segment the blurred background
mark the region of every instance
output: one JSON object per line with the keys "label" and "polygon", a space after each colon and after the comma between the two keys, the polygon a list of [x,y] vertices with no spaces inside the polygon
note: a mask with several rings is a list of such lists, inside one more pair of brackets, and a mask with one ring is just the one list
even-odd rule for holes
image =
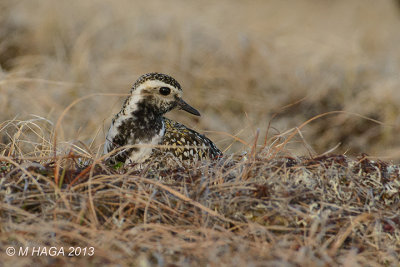
{"label": "blurred background", "polygon": [[[302,137],[293,138],[287,148],[295,155],[306,155],[313,149],[318,155],[336,147],[334,152],[355,155],[363,152],[386,159],[400,161],[400,3],[392,0],[342,0],[332,1],[310,0],[283,1],[279,0],[163,1],[97,0],[93,1],[13,0],[0,0],[0,121],[3,144],[8,140],[4,123],[9,120],[36,120],[40,117],[54,124],[67,106],[77,99],[93,94],[116,94],[112,95],[94,95],[77,103],[66,114],[62,122],[58,141],[80,140],[96,152],[101,147],[112,116],[118,111],[133,82],[142,74],[155,71],[170,74],[183,85],[184,99],[202,113],[200,119],[182,111],[174,111],[166,115],[208,135],[221,148],[232,154],[248,148],[228,135],[233,135],[247,142],[253,142],[255,134],[259,128],[259,144],[263,143],[270,122],[269,137],[297,127],[314,116],[336,110],[342,110],[348,113],[325,116],[307,124],[301,131]],[[361,118],[372,118],[380,123]]]}

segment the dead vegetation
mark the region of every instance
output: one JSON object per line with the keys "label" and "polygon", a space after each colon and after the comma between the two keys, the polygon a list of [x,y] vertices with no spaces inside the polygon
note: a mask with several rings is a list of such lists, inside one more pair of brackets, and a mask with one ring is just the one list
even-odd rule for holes
{"label": "dead vegetation", "polygon": [[[309,157],[290,157],[282,155],[284,139],[274,143],[269,140],[266,146],[244,156],[228,156],[216,162],[201,162],[158,170],[150,167],[136,172],[129,168],[116,169],[103,164],[102,160],[79,146],[70,144],[70,149],[54,158],[53,148],[36,142],[31,142],[32,150],[40,155],[19,154],[19,145],[25,143],[23,139],[26,133],[35,130],[26,122],[9,122],[8,127],[18,127],[9,145],[2,148],[0,167],[1,262],[6,265],[17,262],[33,264],[105,264],[179,266],[223,265],[228,266],[261,265],[304,266],[344,265],[351,266],[397,266],[400,262],[400,170],[399,166],[378,160],[371,160],[365,154],[353,160],[343,155],[328,155]],[[65,247],[94,247],[95,256],[81,256],[73,258],[62,256],[9,257],[2,252],[8,247]],[[38,140],[45,139],[37,135]]]}

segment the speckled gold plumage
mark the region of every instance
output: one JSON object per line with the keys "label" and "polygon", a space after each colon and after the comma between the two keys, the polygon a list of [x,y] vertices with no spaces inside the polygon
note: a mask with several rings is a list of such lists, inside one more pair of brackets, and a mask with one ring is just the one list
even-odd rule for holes
{"label": "speckled gold plumage", "polygon": [[167,146],[166,151],[171,152],[177,157],[182,160],[186,160],[195,158],[198,159],[214,159],[220,156],[222,156],[222,152],[215,146],[211,140],[195,131],[186,127],[184,125],[166,118],[164,118],[165,126],[166,131],[165,132],[162,142],[163,145]]}

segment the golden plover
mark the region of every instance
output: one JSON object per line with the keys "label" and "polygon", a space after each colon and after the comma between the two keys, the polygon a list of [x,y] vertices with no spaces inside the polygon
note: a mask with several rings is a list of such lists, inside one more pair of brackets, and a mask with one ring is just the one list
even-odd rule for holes
{"label": "golden plover", "polygon": [[[175,108],[181,109],[197,116],[201,116],[199,112],[188,104],[182,98],[182,90],[180,84],[173,78],[165,74],[157,73],[148,73],[140,77],[134,84],[131,90],[131,95],[126,99],[120,112],[117,113],[113,119],[109,130],[106,137],[106,141],[104,147],[104,154],[108,153],[115,149],[120,148],[117,152],[112,155],[110,159],[114,162],[121,162],[126,164],[135,163],[143,163],[151,159],[153,156],[167,154],[172,155],[176,160],[213,159],[220,157],[222,153],[211,140],[184,125],[164,117],[164,114]],[[158,149],[156,145],[161,145]]]}

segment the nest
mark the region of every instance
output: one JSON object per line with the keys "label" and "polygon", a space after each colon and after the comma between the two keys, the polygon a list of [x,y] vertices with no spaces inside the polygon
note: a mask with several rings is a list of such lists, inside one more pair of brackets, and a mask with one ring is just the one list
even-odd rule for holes
{"label": "nest", "polygon": [[[118,263],[134,265],[158,264],[162,266],[173,264],[190,266],[212,264],[235,265],[252,264],[293,266],[298,265],[315,266],[353,264],[374,266],[399,264],[400,246],[400,174],[399,166],[380,161],[371,161],[365,154],[354,160],[342,155],[329,155],[317,157],[276,157],[268,160],[262,153],[245,158],[223,158],[216,162],[200,162],[161,169],[147,168],[138,171],[133,168],[114,168],[89,159],[84,163],[71,153],[57,160],[32,161],[3,157],[0,162],[1,234],[0,241],[1,247],[37,247],[46,248],[93,247],[95,252],[93,256],[81,255],[72,259],[81,264],[109,264]],[[25,262],[31,263],[50,264],[71,262],[71,257],[62,256],[24,257]],[[18,259],[1,254],[1,262],[10,263]]]}

